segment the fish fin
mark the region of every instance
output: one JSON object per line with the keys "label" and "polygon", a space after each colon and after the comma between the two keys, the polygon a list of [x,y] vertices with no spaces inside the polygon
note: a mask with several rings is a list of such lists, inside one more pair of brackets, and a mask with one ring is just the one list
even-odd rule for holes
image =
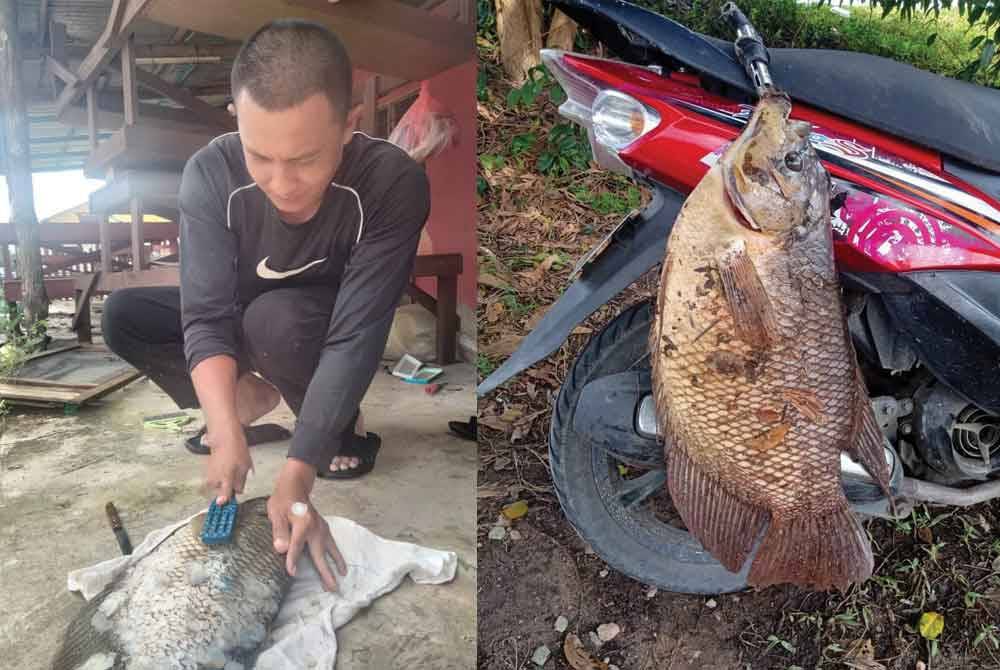
{"label": "fish fin", "polygon": [[669,491],[674,504],[688,529],[714,557],[718,560],[731,572],[739,572],[753,548],[756,538],[767,522],[769,512],[735,496],[693,462],[682,447],[675,442],[668,452],[667,470]]}
{"label": "fish fin", "polygon": [[790,583],[801,587],[823,590],[836,588],[842,591],[855,582],[862,582],[871,576],[874,565],[870,541],[867,534],[844,498],[840,507],[832,512],[812,512],[791,517],[782,517],[774,515],[752,564],[748,578],[748,584],[759,588],[780,583]]}
{"label": "fish fin", "polygon": [[886,497],[891,501],[890,482],[891,475],[885,457],[884,448],[885,436],[877,422],[860,369],[855,364],[855,410],[852,431],[853,441],[848,450],[851,455],[864,466],[876,481]]}
{"label": "fish fin", "polygon": [[726,248],[716,259],[725,296],[742,339],[752,348],[760,350],[768,349],[777,339],[777,328],[771,302],[742,240],[739,240]]}

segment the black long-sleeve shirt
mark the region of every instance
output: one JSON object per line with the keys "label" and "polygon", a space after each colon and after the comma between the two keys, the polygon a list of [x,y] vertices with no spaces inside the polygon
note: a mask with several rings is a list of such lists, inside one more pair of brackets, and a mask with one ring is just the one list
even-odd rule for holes
{"label": "black long-sleeve shirt", "polygon": [[341,448],[339,436],[344,432],[377,370],[397,305],[411,275],[419,239],[430,210],[429,186],[424,169],[396,145],[357,132],[345,147],[342,162],[315,217],[305,224],[287,225],[247,171],[239,135],[231,132],[212,141],[189,160],[183,174],[179,199],[180,214],[182,319],[188,371],[206,358],[222,354],[236,358],[243,310],[258,295],[277,288],[324,285],[337,293],[322,352],[299,413],[288,455],[320,467]]}

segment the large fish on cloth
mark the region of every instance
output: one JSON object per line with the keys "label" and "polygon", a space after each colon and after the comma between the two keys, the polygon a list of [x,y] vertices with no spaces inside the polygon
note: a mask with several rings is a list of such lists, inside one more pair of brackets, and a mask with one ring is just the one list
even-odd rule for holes
{"label": "large fish on cloth", "polygon": [[874,562],[867,534],[851,510],[840,484],[840,456],[845,450],[862,463],[887,493],[889,480],[881,432],[874,417],[846,326],[834,262],[829,210],[829,178],[809,142],[809,123],[789,121],[791,103],[782,93],[763,96],[746,127],[688,197],[673,227],[663,268],[650,342],[655,401],[667,447],[668,488],[677,510],[693,535],[730,571],[740,571],[764,531],[747,579],[754,587],[786,582],[817,589],[842,588],[870,577]]}
{"label": "large fish on cloth", "polygon": [[292,581],[285,569],[285,557],[274,552],[271,524],[267,516],[265,497],[241,502],[231,543],[207,547],[199,539],[205,514],[198,515],[166,537],[154,550],[130,566],[123,575],[84,607],[70,623],[51,670],[246,670],[252,667],[259,647]]}

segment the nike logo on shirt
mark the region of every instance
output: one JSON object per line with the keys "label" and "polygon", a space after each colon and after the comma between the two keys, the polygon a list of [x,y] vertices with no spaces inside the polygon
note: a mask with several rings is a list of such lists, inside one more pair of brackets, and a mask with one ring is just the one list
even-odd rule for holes
{"label": "nike logo on shirt", "polygon": [[256,270],[259,277],[263,279],[269,279],[273,280],[282,279],[301,273],[313,266],[326,261],[327,257],[309,263],[303,266],[285,271],[276,271],[271,269],[267,266],[268,256],[261,260],[257,266]]}

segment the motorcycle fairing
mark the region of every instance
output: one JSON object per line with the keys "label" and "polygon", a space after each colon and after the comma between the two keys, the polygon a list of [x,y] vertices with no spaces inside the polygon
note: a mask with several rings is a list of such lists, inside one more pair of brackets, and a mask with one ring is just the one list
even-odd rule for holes
{"label": "motorcycle fairing", "polygon": [[[773,49],[769,51],[771,73],[777,87],[787,92],[793,99],[950,155],[994,172],[1000,172],[1000,110],[1000,91],[936,75],[887,58],[846,51],[811,49]],[[668,57],[753,97],[753,86],[734,56],[732,43],[702,35],[660,15],[619,0],[549,0],[624,59],[639,63],[656,63]]]}

